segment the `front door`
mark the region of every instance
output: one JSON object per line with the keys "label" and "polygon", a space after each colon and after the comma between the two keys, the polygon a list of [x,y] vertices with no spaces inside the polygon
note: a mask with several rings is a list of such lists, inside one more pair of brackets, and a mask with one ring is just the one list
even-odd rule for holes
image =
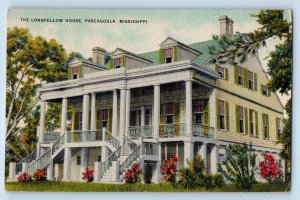
{"label": "front door", "polygon": [[130,126],[140,126],[141,124],[141,110],[134,110],[130,111]]}

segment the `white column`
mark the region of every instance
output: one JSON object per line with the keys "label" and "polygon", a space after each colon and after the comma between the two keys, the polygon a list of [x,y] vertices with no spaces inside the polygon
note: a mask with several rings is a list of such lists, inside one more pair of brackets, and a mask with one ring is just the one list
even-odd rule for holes
{"label": "white column", "polygon": [[101,149],[101,162],[103,163],[107,158],[107,153],[108,155],[107,151],[107,147],[106,146],[102,146]]}
{"label": "white column", "polygon": [[53,159],[50,159],[50,162],[48,166],[47,167],[47,180],[53,180],[53,174],[54,176],[53,171]]}
{"label": "white column", "polygon": [[159,134],[160,118],[160,85],[154,85],[154,96],[153,113],[153,136],[154,138],[158,138]]}
{"label": "white column", "polygon": [[82,131],[87,131],[89,127],[88,122],[89,124],[89,94],[84,94],[83,97],[83,107],[82,111],[83,109],[82,114]]}
{"label": "white column", "polygon": [[16,181],[16,163],[14,162],[10,162],[9,165],[9,175],[8,180],[9,182]]}
{"label": "white column", "polygon": [[67,100],[68,102],[67,98],[63,98],[62,101],[62,107],[61,122],[61,136],[66,133],[67,127]]}
{"label": "white column", "polygon": [[209,105],[210,113],[209,111],[210,115],[210,126],[213,127],[217,127],[216,122],[217,118],[216,113],[216,92],[217,91],[213,90],[211,96],[210,94],[209,103],[210,107]]}
{"label": "white column", "polygon": [[115,138],[118,134],[119,136],[118,131],[118,101],[117,90],[114,90],[113,93],[113,108],[112,129],[112,134]]}
{"label": "white column", "polygon": [[218,145],[216,144],[212,147],[211,152],[211,173],[213,174],[217,174],[218,172]]}
{"label": "white column", "polygon": [[65,147],[64,152],[64,162],[63,169],[64,167],[63,172],[63,181],[70,181],[71,179],[71,165],[72,161],[71,158],[71,148],[69,147]]}
{"label": "white column", "polygon": [[141,106],[141,124],[139,125],[144,126],[145,124],[145,106]]}
{"label": "white column", "polygon": [[94,93],[92,93],[91,98],[91,122],[90,127],[91,131],[96,131],[96,94]]}
{"label": "white column", "polygon": [[94,165],[94,182],[100,182],[101,178],[101,177],[102,173],[101,175],[102,167],[101,162],[95,162]]}
{"label": "white column", "polygon": [[119,171],[120,161],[116,160],[118,161],[112,161],[112,182],[118,182],[119,180]]}
{"label": "white column", "polygon": [[128,130],[129,132],[130,117],[130,94],[131,96],[130,91],[130,89],[127,89],[126,92],[126,118],[125,116],[126,120],[126,123],[125,132],[127,136],[129,135]]}
{"label": "white column", "polygon": [[123,134],[125,134],[125,120],[126,108],[125,104],[126,100],[126,91],[125,89],[121,89],[120,94],[120,117],[119,134],[120,138],[123,138]]}
{"label": "white column", "polygon": [[84,181],[82,179],[82,173],[88,166],[88,148],[86,147],[82,147],[81,150],[81,155],[80,159],[81,157],[80,168],[80,173],[79,175],[80,181]]}
{"label": "white column", "polygon": [[22,172],[25,173],[23,172],[28,173],[28,166],[29,164],[25,162],[23,162],[22,165]]}
{"label": "white column", "polygon": [[186,98],[186,131],[188,135],[188,136],[192,137],[192,82],[193,81],[189,80],[185,82]]}
{"label": "white column", "polygon": [[46,101],[42,100],[41,99],[40,106],[40,114],[39,127],[38,131],[39,129],[39,144],[37,146],[37,156],[38,158],[41,154],[41,149],[40,144],[43,143],[44,138],[45,126],[45,121],[46,105]]}
{"label": "white column", "polygon": [[200,153],[202,160],[203,158],[205,169],[207,165],[207,142],[203,142],[199,150],[199,155]]}
{"label": "white column", "polygon": [[186,161],[187,160],[192,161],[193,159],[193,155],[194,143],[190,141],[185,141],[184,144],[184,167],[188,167],[188,165]]}

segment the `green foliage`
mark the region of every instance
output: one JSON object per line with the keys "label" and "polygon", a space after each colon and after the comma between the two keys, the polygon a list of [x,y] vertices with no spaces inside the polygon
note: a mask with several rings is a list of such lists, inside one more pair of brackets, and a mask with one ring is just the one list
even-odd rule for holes
{"label": "green foliage", "polygon": [[178,183],[180,187],[187,189],[193,189],[197,187],[199,183],[200,180],[199,180],[197,175],[196,174],[193,170],[194,169],[188,168],[181,168],[179,171],[179,181]]}
{"label": "green foliage", "polygon": [[241,145],[237,144],[233,145],[229,145],[229,146],[226,153],[226,160],[221,164],[218,167],[219,172],[221,176],[225,177],[226,180],[234,184],[240,189],[251,189],[252,185],[256,183],[255,176],[257,170],[256,165],[256,154],[251,151],[251,147],[250,147],[245,144]]}

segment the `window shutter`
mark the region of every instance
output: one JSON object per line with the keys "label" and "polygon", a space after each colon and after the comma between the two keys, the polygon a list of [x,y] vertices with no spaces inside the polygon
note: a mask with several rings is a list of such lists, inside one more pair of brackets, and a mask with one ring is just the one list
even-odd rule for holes
{"label": "window shutter", "polygon": [[236,132],[239,133],[240,131],[239,117],[239,107],[240,106],[236,105]]}
{"label": "window shutter", "polygon": [[278,131],[278,126],[279,128],[278,123],[278,119],[280,118],[275,117],[276,122],[275,120],[276,128],[276,140],[280,139],[279,138]]}
{"label": "window shutter", "polygon": [[269,119],[268,114],[266,114],[267,124],[268,129],[267,130],[267,134],[268,140],[270,138],[269,131],[270,127],[269,126]]}
{"label": "window shutter", "polygon": [[225,106],[226,118],[226,130],[229,131],[230,130],[229,117],[229,104],[226,100],[225,102]]}
{"label": "window shutter", "polygon": [[217,72],[218,74],[219,68],[219,67],[216,63],[215,66],[215,72]]}
{"label": "window shutter", "polygon": [[249,72],[246,68],[243,68],[243,83],[244,87],[250,88],[249,87],[249,74],[248,76]]}
{"label": "window shutter", "polygon": [[[73,112],[75,113],[74,120],[75,124],[74,122],[74,130],[77,130],[75,131],[79,130],[79,113],[81,112]],[[73,132],[73,141],[76,141],[74,142],[78,141],[78,132]]]}
{"label": "window shutter", "polygon": [[254,73],[254,90],[257,91],[257,75],[258,74]]}
{"label": "window shutter", "polygon": [[159,130],[160,134],[164,134],[164,129],[165,119],[163,118],[165,118],[164,114],[165,116],[164,111],[164,104],[161,104],[160,107],[160,132]]}
{"label": "window shutter", "polygon": [[179,124],[175,126],[175,134],[178,135],[180,134],[180,102],[176,102],[178,103],[175,103],[175,124]]}
{"label": "window shutter", "polygon": [[122,57],[122,61],[121,65],[122,67],[126,67],[126,56],[124,54]]}
{"label": "window shutter", "polygon": [[227,68],[223,68],[225,69],[225,80],[229,80],[228,68],[227,70]]}
{"label": "window shutter", "polygon": [[245,123],[245,134],[248,134],[248,109],[246,108],[244,108],[244,112],[245,120],[244,125]]}
{"label": "window shutter", "polygon": [[67,74],[69,80],[70,78],[71,80],[71,69],[68,65],[68,76]]}
{"label": "window shutter", "polygon": [[80,66],[79,67],[79,78],[83,78],[83,65],[82,65]]}
{"label": "window shutter", "polygon": [[237,84],[238,72],[238,70],[237,67],[238,69],[237,65],[234,65],[234,83]]}
{"label": "window shutter", "polygon": [[261,95],[262,94],[263,96],[263,84],[260,84]]}
{"label": "window shutter", "polygon": [[108,113],[108,132],[112,133],[112,108],[109,108]]}
{"label": "window shutter", "polygon": [[163,64],[164,63],[163,60],[163,49],[159,49],[159,64]]}
{"label": "window shutter", "polygon": [[111,58],[108,63],[108,67],[109,69],[113,69],[113,63]]}
{"label": "window shutter", "polygon": [[[101,129],[100,125],[101,127],[100,120],[100,110],[97,110],[96,113],[96,131],[97,129],[96,139],[99,140],[100,139],[100,135],[102,134],[100,130],[101,130]],[[99,130],[99,135],[98,133]]]}
{"label": "window shutter", "polygon": [[210,114],[209,103],[208,99],[204,101],[204,114],[203,112],[204,116],[204,125],[208,127],[209,128],[204,128],[204,135],[208,136],[210,124]]}
{"label": "window shutter", "polygon": [[259,137],[259,133],[258,122],[258,113],[259,112],[255,111],[255,127],[256,131],[255,131],[257,139]]}
{"label": "window shutter", "polygon": [[217,129],[220,129],[220,119],[219,104],[219,99],[216,99],[216,113],[217,125]]}
{"label": "window shutter", "polygon": [[174,46],[173,49],[173,59],[175,63],[177,60],[177,46]]}
{"label": "window shutter", "polygon": [[74,131],[75,129],[75,111],[73,107],[72,112],[72,129],[70,130]]}

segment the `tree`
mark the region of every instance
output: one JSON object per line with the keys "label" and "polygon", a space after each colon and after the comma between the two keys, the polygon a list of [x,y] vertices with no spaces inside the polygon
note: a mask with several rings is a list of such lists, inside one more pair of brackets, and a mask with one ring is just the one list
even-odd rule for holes
{"label": "tree", "polygon": [[25,119],[28,114],[32,112],[38,103],[40,98],[37,89],[42,82],[53,82],[66,76],[66,70],[62,67],[67,58],[67,56],[64,48],[53,39],[47,41],[41,37],[34,37],[30,34],[28,29],[15,27],[7,29],[7,68],[6,75],[7,77],[6,82],[7,86],[6,93],[6,101],[7,105],[6,110],[6,141],[11,139],[18,133],[23,130],[25,126],[19,126]]}
{"label": "tree", "polygon": [[[270,78],[268,86],[273,92],[278,92],[282,94],[290,94],[292,85],[292,23],[285,19],[283,10],[261,10],[257,13],[252,15],[260,25],[260,27],[252,32],[248,33],[236,33],[234,37],[230,38],[213,36],[213,39],[218,40],[217,45],[209,46],[209,50],[212,55],[214,55],[212,62],[219,64],[227,62],[232,63],[242,63],[246,61],[249,55],[257,53],[260,48],[266,45],[266,40],[279,39],[282,43],[276,46],[275,50],[269,54],[268,68],[267,72]],[[288,118],[284,120],[285,126],[281,138],[279,138],[279,142],[283,144],[284,148],[280,154],[282,159],[286,160],[286,170],[285,174],[289,173],[291,164],[291,117],[292,99],[289,99],[288,103],[286,104],[285,109],[288,115]]]}
{"label": "tree", "polygon": [[219,173],[228,181],[234,184],[240,189],[251,189],[252,185],[256,183],[255,176],[257,170],[256,165],[256,154],[252,152],[251,148],[252,147],[245,144],[241,145],[237,144],[233,145],[229,145],[229,146],[226,152],[226,158],[224,162],[218,166]]}

